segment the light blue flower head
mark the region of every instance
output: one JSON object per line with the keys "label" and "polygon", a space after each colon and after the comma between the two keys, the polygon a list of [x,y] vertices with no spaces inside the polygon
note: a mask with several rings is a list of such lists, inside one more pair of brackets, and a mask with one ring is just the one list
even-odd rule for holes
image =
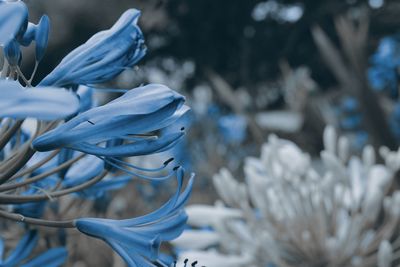
{"label": "light blue flower head", "polygon": [[64,86],[80,84],[87,85],[102,83],[107,81],[115,77],[127,68],[133,66],[145,55],[146,49],[144,45],[143,35],[137,24],[138,19],[141,12],[135,9],[130,9],[124,13],[111,29],[100,32],[91,37],[86,43],[77,48],[67,55],[55,69],[40,82],[40,85]]}

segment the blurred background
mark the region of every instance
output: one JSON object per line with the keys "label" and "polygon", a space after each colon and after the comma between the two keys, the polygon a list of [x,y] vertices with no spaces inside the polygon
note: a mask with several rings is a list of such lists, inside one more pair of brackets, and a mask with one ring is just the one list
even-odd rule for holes
{"label": "blurred background", "polygon": [[[127,8],[137,8],[143,12],[139,23],[145,35],[148,54],[134,69],[126,70],[109,88],[132,88],[148,82],[163,83],[185,95],[193,111],[190,117],[183,123],[190,127],[186,140],[172,151],[191,170],[197,173],[199,190],[208,193],[195,197],[196,201],[210,202],[214,201],[210,179],[223,165],[239,175],[244,156],[258,155],[260,146],[272,132],[296,142],[299,146],[312,154],[320,151],[322,144],[322,132],[326,124],[334,125],[351,140],[351,146],[356,152],[368,142],[376,146],[385,145],[391,148],[397,147],[400,140],[400,107],[397,103],[400,56],[400,37],[398,33],[400,5],[398,1],[379,0],[359,1],[354,0],[340,1],[332,0],[320,1],[304,0],[293,1],[223,0],[219,1],[159,0],[80,1],[62,0],[52,1],[34,0],[26,1],[31,11],[31,22],[37,22],[42,14],[47,14],[51,18],[52,26],[49,49],[39,68],[38,80],[49,72],[70,51],[98,31],[109,28]],[[32,69],[34,61],[28,58],[25,66],[27,71]]]}
{"label": "blurred background", "polygon": [[[189,128],[186,139],[171,151],[159,156],[162,162],[172,155],[198,176],[191,203],[213,203],[216,197],[211,178],[224,165],[239,179],[242,175],[243,158],[250,155],[259,155],[261,145],[271,133],[293,141],[313,156],[318,154],[322,147],[322,131],[327,124],[333,125],[342,134],[349,138],[352,151],[357,154],[368,143],[376,147],[384,145],[392,149],[397,148],[400,142],[399,68],[400,64],[400,2],[395,0],[349,0],[345,1],[329,0],[320,1],[310,0],[245,0],[200,0],[102,0],[59,0],[55,1],[32,0],[26,1],[30,9],[31,21],[36,23],[42,14],[47,14],[51,20],[52,26],[49,49],[39,68],[38,80],[55,67],[68,52],[84,42],[99,30],[108,29],[127,8],[137,8],[143,12],[139,24],[144,33],[148,50],[147,54],[137,67],[125,71],[112,84],[103,85],[110,88],[131,88],[147,83],[162,83],[184,94],[193,111],[181,124]],[[159,191],[159,185],[153,184],[135,188],[139,194],[151,200]],[[28,73],[35,62],[27,57],[25,66]],[[152,209],[151,204],[143,204],[144,209]],[[150,165],[157,160],[153,158],[145,163]]]}

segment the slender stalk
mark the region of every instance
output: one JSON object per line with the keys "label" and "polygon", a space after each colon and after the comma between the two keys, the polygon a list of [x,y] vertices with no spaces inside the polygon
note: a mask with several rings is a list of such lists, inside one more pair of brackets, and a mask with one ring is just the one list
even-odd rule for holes
{"label": "slender stalk", "polygon": [[50,227],[61,228],[75,228],[74,220],[59,221],[55,221],[40,219],[28,217],[26,217],[21,214],[13,213],[2,210],[0,210],[0,217],[11,220],[13,221],[26,223],[35,225],[40,226]]}
{"label": "slender stalk", "polygon": [[[58,154],[60,150],[55,150],[48,156],[30,167],[23,170],[22,170],[11,177],[10,180],[20,177],[24,176],[24,175],[32,173],[34,171],[42,166],[53,158]],[[1,189],[1,185],[0,187]]]}
{"label": "slender stalk", "polygon": [[77,186],[62,190],[46,194],[34,195],[15,195],[0,193],[0,204],[18,204],[30,202],[37,202],[50,199],[48,198],[56,198],[72,193],[78,192],[83,190],[95,184],[103,179],[106,175],[108,171],[103,171],[101,174],[90,180]]}
{"label": "slender stalk", "polygon": [[23,122],[23,120],[17,120],[13,126],[0,137],[0,149],[1,151],[4,147],[9,141],[12,137],[20,128]]}
{"label": "slender stalk", "polygon": [[31,84],[37,71],[39,63],[38,61],[35,61],[35,65],[33,71],[29,80],[28,80],[30,84]]}
{"label": "slender stalk", "polygon": [[20,78],[21,77],[24,82],[25,83],[27,87],[32,87],[32,86],[29,80],[27,79],[18,66],[17,65],[16,70],[18,74]]}
{"label": "slender stalk", "polygon": [[85,154],[82,154],[77,157],[69,160],[58,166],[48,171],[32,177],[21,182],[11,184],[1,185],[0,188],[0,192],[2,192],[18,188],[38,181],[58,172],[68,167],[79,160],[85,156]]}
{"label": "slender stalk", "polygon": [[30,144],[27,144],[27,147],[25,151],[23,151],[22,157],[14,164],[8,168],[6,172],[1,174],[0,177],[0,184],[2,184],[6,182],[7,181],[25,165],[34,154],[36,152],[30,146]]}

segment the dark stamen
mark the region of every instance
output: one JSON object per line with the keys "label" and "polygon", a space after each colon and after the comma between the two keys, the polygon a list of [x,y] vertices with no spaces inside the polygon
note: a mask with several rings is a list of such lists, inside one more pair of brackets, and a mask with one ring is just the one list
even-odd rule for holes
{"label": "dark stamen", "polygon": [[173,171],[175,171],[179,168],[181,167],[179,166],[175,166],[173,169]]}
{"label": "dark stamen", "polygon": [[167,165],[175,159],[173,157],[169,159],[164,162],[163,165]]}

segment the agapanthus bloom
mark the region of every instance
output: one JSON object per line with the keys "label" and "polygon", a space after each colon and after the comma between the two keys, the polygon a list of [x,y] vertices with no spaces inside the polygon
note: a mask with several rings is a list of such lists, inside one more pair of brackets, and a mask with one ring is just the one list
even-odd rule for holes
{"label": "agapanthus bloom", "polygon": [[[11,226],[27,232],[25,236],[4,261],[0,256],[0,266],[59,266],[65,261],[67,253],[64,248],[52,248],[37,257],[27,261],[39,237],[37,232],[31,229],[31,225],[60,228],[58,234],[46,238],[47,245],[53,242],[67,244],[63,228],[76,228],[82,233],[105,240],[130,266],[152,266],[158,259],[158,247],[160,242],[174,239],[182,232],[187,219],[183,206],[190,195],[193,179],[190,180],[185,190],[181,193],[184,176],[183,168],[177,164],[172,168],[168,168],[173,159],[167,159],[160,167],[146,168],[127,162],[126,157],[149,155],[171,149],[184,134],[184,127],[178,125],[179,119],[190,109],[184,105],[185,98],[166,86],[153,84],[127,90],[117,99],[98,107],[92,95],[97,84],[110,81],[127,68],[133,67],[145,54],[143,35],[137,24],[140,12],[134,9],[127,10],[111,29],[97,33],[84,44],[73,51],[62,60],[60,64],[35,87],[32,83],[36,70],[46,51],[50,26],[50,19],[45,14],[36,25],[28,21],[28,10],[22,1],[0,1],[0,45],[3,52],[0,57],[0,217],[6,219],[0,228],[0,232],[8,232]],[[74,203],[90,200],[95,204],[111,196],[110,192],[120,189],[136,178],[163,181],[177,176],[178,188],[174,196],[158,210],[145,216],[127,220],[88,218],[81,218],[80,209],[75,215],[69,213]],[[29,46],[35,43],[35,67],[28,79],[21,70],[22,54],[21,46]],[[0,241],[0,253],[2,257],[4,243]]]}

